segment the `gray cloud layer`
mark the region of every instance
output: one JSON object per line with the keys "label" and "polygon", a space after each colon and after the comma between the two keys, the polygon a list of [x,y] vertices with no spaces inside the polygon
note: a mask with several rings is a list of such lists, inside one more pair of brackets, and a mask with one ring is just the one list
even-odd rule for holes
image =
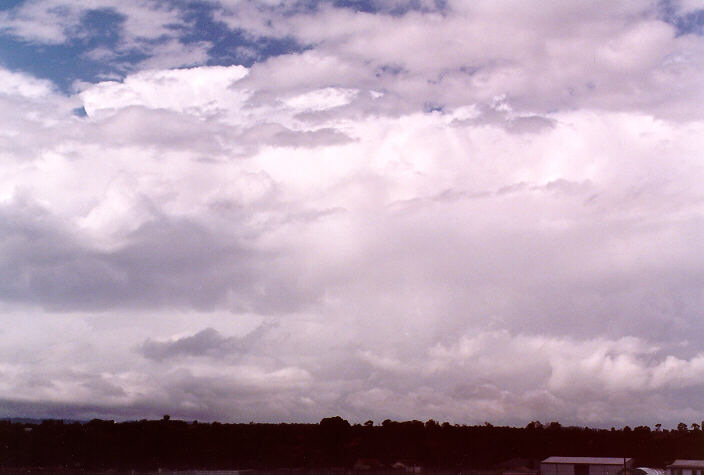
{"label": "gray cloud layer", "polygon": [[[218,20],[256,36],[293,37],[308,49],[256,62],[251,68],[214,66],[174,69],[158,62],[121,80],[82,85],[73,97],[62,96],[47,82],[0,68],[0,408],[9,415],[122,418],[171,416],[202,419],[314,421],[333,413],[359,421],[391,417],[522,424],[536,419],[598,425],[690,422],[701,419],[704,363],[701,347],[704,272],[702,166],[702,36],[676,30],[653,2],[598,2],[591,4],[491,2],[403,5],[370,13],[328,5],[294,11],[246,2],[213,2]],[[13,34],[61,43],[72,26],[40,32],[35,25],[55,2],[30,2],[4,15]],[[150,11],[157,26],[179,12],[162,6]],[[126,22],[124,38],[138,41],[140,24]],[[81,105],[88,115],[80,119],[71,112]],[[682,16],[689,10],[685,3],[672,6]]]}

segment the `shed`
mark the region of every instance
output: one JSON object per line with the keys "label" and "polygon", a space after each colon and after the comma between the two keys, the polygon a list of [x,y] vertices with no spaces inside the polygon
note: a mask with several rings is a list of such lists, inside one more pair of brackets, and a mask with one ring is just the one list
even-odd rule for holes
{"label": "shed", "polygon": [[619,475],[625,468],[628,470],[633,468],[633,458],[627,458],[589,457],[570,457],[552,456],[542,461],[540,471],[541,475]]}
{"label": "shed", "polygon": [[666,475],[704,475],[704,460],[690,460],[678,459],[671,464],[666,466]]}
{"label": "shed", "polygon": [[636,467],[635,472],[639,475],[666,475],[664,469],[648,467]]}

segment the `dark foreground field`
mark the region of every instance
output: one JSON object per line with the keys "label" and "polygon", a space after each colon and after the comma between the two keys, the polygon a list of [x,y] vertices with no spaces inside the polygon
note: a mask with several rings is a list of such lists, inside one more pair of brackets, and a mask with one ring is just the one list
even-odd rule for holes
{"label": "dark foreground field", "polygon": [[86,423],[54,421],[36,423],[0,422],[0,474],[41,468],[59,472],[113,470],[112,473],[163,469],[162,473],[175,470],[239,470],[252,469],[284,475],[290,473],[344,473],[354,468],[381,473],[403,473],[422,466],[423,473],[436,472],[454,473],[505,468],[512,466],[536,468],[539,461],[551,455],[621,457],[635,457],[635,466],[661,467],[677,458],[704,459],[704,434],[695,423],[691,429],[681,423],[678,430],[652,430],[645,426],[606,430],[533,423],[524,428],[439,424],[434,421],[384,422],[380,427],[371,424],[353,425],[338,417],[324,419],[318,424],[230,424],[189,422],[165,419],[160,420],[125,422],[94,420]]}

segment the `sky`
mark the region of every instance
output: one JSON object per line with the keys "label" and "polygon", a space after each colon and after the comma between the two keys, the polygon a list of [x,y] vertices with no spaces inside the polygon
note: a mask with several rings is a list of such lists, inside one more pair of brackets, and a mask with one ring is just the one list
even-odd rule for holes
{"label": "sky", "polygon": [[422,0],[170,0],[6,0],[0,4],[0,416],[127,420],[162,417],[207,421],[314,422],[336,414],[352,422],[427,419],[462,424],[524,425],[533,420],[594,427],[702,422],[704,410],[704,1]]}

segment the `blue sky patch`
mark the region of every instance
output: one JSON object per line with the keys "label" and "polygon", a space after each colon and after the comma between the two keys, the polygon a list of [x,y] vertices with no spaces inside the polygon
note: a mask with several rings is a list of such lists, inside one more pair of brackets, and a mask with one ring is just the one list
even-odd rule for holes
{"label": "blue sky patch", "polygon": [[260,37],[256,38],[242,30],[233,30],[223,23],[213,20],[211,7],[202,3],[192,3],[184,13],[184,18],[189,26],[188,30],[183,28],[180,38],[185,44],[191,44],[207,41],[212,44],[209,53],[208,65],[221,65],[225,66],[235,64],[249,66],[270,57],[304,50],[305,46],[301,45],[292,38],[270,38]]}
{"label": "blue sky patch", "polygon": [[661,19],[666,22],[674,26],[677,30],[677,35],[693,34],[704,35],[704,10],[695,10],[682,14],[678,14],[677,8],[674,4],[672,0],[662,0],[658,5],[660,12]]}
{"label": "blue sky patch", "polygon": [[[211,5],[203,2],[191,3],[181,5],[184,26],[172,26],[173,35],[150,40],[141,38],[136,45],[124,46],[121,37],[125,20],[124,16],[110,9],[90,10],[82,16],[80,24],[69,32],[69,40],[61,44],[44,44],[23,39],[8,33],[0,34],[0,65],[9,69],[26,72],[40,78],[52,80],[64,93],[71,93],[75,81],[92,82],[109,79],[118,79],[135,70],[139,63],[148,59],[153,48],[175,39],[187,46],[209,42],[208,58],[202,63],[209,65],[229,65],[238,64],[248,66],[269,57],[304,50],[305,46],[301,45],[292,38],[276,38],[254,37],[243,30],[232,30],[226,25],[213,19]],[[15,2],[15,7],[22,2]]]}

